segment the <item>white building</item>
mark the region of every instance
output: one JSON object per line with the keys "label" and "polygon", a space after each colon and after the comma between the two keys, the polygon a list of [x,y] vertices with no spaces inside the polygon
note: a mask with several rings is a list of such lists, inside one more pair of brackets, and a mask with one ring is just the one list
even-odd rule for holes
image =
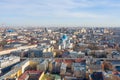
{"label": "white building", "polygon": [[0,68],[5,68],[18,62],[20,62],[20,57],[12,56],[7,57],[3,56],[4,57],[0,57]]}

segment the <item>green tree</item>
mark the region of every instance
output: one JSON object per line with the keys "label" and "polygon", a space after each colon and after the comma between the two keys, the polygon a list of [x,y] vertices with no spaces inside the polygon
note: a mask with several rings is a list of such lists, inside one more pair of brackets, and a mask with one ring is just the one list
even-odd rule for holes
{"label": "green tree", "polygon": [[0,42],[0,46],[3,47],[4,47],[5,44],[6,46],[7,42],[4,40]]}

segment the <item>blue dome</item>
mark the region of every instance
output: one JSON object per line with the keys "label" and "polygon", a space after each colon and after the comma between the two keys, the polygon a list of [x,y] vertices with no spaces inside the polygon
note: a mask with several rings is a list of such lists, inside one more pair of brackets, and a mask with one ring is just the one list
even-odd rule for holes
{"label": "blue dome", "polygon": [[14,30],[10,29],[8,30],[6,31],[8,32],[14,32]]}
{"label": "blue dome", "polygon": [[67,35],[63,35],[62,38],[62,40],[67,40]]}

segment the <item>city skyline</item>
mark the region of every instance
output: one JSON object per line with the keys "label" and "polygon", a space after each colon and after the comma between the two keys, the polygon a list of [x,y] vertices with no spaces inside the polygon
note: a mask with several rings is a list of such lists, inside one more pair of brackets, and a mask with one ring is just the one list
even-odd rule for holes
{"label": "city skyline", "polygon": [[1,7],[0,8],[0,15],[1,19],[0,20],[0,24],[21,25],[63,25],[68,26],[72,25],[81,26],[120,26],[120,22],[119,24],[120,19],[119,15],[120,11],[119,12],[120,5],[120,1],[118,0],[99,0],[101,1],[95,0],[39,0],[17,0],[1,0],[0,3]]}

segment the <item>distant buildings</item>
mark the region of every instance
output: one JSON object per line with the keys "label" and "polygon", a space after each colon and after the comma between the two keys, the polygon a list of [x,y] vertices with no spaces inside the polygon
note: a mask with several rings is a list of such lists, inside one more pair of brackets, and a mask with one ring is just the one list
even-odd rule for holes
{"label": "distant buildings", "polygon": [[[49,28],[32,28],[8,29],[8,28],[0,30],[0,63],[1,75],[0,80],[4,79],[21,80],[27,80],[31,79],[42,80],[95,80],[120,80],[120,52],[119,39],[120,29],[108,28],[94,28],[96,27],[88,28],[82,28],[78,27],[74,28],[58,28],[53,27]],[[5,69],[7,73],[3,73],[3,69]],[[10,68],[7,71],[6,68]]]}

